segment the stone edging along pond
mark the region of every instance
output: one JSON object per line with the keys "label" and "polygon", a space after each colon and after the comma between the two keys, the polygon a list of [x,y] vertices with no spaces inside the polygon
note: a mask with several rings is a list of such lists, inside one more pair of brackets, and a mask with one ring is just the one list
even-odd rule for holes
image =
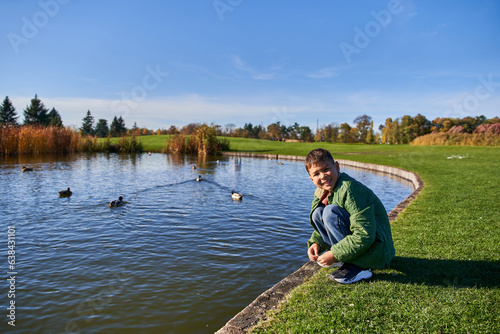
{"label": "stone edging along pond", "polygon": [[[296,271],[280,281],[257,297],[254,301],[226,323],[224,327],[217,331],[218,334],[228,334],[245,333],[260,320],[265,320],[267,311],[275,309],[282,300],[296,287],[302,284],[310,277],[322,268],[313,261],[309,261]],[[395,220],[398,214],[406,208],[412,200],[416,197],[423,187],[423,183],[417,174],[398,168],[368,163],[359,162],[347,160],[335,159],[342,166],[373,171],[394,176],[409,181],[413,184],[414,191],[406,199],[401,202],[392,210],[388,214],[390,221]],[[301,161],[306,160],[304,156],[281,155],[271,154],[240,153],[227,152],[223,154],[229,156],[264,158],[275,160],[292,160]]]}

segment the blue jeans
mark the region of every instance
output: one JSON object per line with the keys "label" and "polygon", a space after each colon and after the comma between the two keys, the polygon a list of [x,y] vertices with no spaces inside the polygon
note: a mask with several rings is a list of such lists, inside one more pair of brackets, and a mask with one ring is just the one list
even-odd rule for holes
{"label": "blue jeans", "polygon": [[321,235],[324,242],[331,246],[342,240],[346,236],[351,234],[350,227],[350,223],[349,219],[350,215],[345,209],[333,204],[325,206],[321,205],[314,210],[312,217],[312,221]]}

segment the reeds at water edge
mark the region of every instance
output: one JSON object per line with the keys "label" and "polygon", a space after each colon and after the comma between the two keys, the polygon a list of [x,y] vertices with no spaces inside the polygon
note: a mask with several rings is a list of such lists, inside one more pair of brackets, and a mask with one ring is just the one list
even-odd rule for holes
{"label": "reeds at water edge", "polygon": [[111,144],[110,137],[106,140],[100,140],[95,136],[81,136],[79,132],[69,127],[43,126],[26,126],[0,126],[0,155],[38,154],[55,153],[90,152],[114,152],[133,153],[142,152],[142,144],[138,138],[134,135],[127,137],[122,137],[117,144]]}

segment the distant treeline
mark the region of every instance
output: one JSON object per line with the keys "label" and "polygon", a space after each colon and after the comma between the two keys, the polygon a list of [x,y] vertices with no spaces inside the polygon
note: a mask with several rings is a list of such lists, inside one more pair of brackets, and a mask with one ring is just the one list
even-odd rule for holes
{"label": "distant treeline", "polygon": [[[234,124],[230,123],[223,126],[215,124],[210,125],[195,123],[191,123],[181,128],[172,125],[167,129],[160,129],[154,130],[137,127],[135,121],[132,128],[128,130],[122,117],[115,116],[108,127],[108,120],[100,119],[96,122],[89,109],[82,120],[81,128],[74,130],[84,137],[88,136],[101,138],[112,137],[148,135],[177,135],[175,140],[171,137],[166,145],[165,151],[193,152],[195,146],[204,151],[203,145],[195,145],[194,139],[189,142],[186,136],[197,135],[209,129],[210,135],[221,136],[251,138],[270,140],[343,143],[390,144],[407,144],[412,143],[418,145],[446,144],[450,145],[498,145],[499,140],[500,117],[488,119],[484,116],[457,118],[437,118],[431,121],[421,114],[414,116],[407,115],[395,119],[387,118],[384,124],[379,126],[376,132],[371,116],[365,114],[357,117],[353,121],[353,126],[347,123],[332,123],[319,126],[315,133],[307,126],[302,126],[297,123],[286,125],[278,121],[265,126],[245,123],[243,127],[238,127]],[[36,95],[31,104],[24,109],[24,121],[21,125],[31,125],[63,127],[62,119],[54,107],[50,112]],[[17,120],[18,117],[10,100],[7,96],[0,107],[0,125],[20,125]],[[217,147],[216,151],[228,144],[221,142],[217,144],[211,143],[210,147]],[[414,140],[424,136],[425,139]],[[182,141],[179,136],[184,136]]]}

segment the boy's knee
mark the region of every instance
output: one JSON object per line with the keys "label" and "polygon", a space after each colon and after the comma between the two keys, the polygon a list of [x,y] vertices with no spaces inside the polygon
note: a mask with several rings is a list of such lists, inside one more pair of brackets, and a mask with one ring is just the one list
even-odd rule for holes
{"label": "boy's knee", "polygon": [[349,220],[350,215],[347,210],[337,205],[333,204],[329,205],[328,205],[324,208],[323,215],[325,220],[329,220],[333,219],[348,222]]}
{"label": "boy's knee", "polygon": [[313,221],[321,221],[322,219],[324,207],[322,206],[318,206],[313,212],[312,217]]}

